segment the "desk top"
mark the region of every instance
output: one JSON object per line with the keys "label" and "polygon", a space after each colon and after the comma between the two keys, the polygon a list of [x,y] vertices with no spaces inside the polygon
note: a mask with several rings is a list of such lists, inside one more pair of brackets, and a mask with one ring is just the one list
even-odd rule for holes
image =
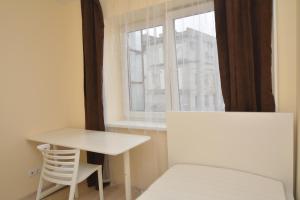
{"label": "desk top", "polygon": [[79,129],[65,128],[67,129],[62,129],[34,135],[27,137],[28,140],[41,143],[46,143],[54,145],[66,147],[71,148],[75,148],[87,151],[105,154],[110,155],[117,155],[125,152],[151,139],[149,136],[134,135],[130,134],[117,133]]}

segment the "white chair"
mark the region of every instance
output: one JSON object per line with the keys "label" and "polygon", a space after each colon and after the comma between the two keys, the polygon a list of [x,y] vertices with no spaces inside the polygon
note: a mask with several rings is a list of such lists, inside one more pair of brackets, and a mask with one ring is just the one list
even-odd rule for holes
{"label": "white chair", "polygon": [[74,198],[78,198],[78,189],[77,184],[88,178],[91,174],[97,171],[98,173],[99,192],[100,200],[104,200],[103,194],[102,175],[102,165],[84,164],[79,164],[80,151],[79,149],[65,150],[51,150],[49,144],[44,144],[37,147],[42,153],[43,157],[43,164],[40,177],[36,199],[39,200],[45,196],[42,192],[43,182],[46,181],[60,185],[65,185],[70,186],[69,200],[73,200]]}

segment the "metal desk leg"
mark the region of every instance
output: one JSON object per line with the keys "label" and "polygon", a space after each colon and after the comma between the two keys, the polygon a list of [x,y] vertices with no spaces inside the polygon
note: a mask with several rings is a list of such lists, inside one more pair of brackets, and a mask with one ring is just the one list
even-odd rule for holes
{"label": "metal desk leg", "polygon": [[132,198],[131,188],[131,184],[130,167],[130,156],[129,151],[128,151],[123,154],[124,166],[125,183],[125,190],[126,200],[131,200]]}

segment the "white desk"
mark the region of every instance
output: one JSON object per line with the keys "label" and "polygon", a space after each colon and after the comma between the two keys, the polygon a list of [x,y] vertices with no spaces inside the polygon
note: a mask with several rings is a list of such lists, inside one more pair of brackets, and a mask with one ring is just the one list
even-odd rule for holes
{"label": "white desk", "polygon": [[115,156],[116,155],[123,154],[124,163],[125,185],[126,200],[132,200],[131,193],[130,165],[130,159],[129,150],[133,148],[150,140],[150,137],[146,136],[124,134],[98,131],[92,131],[81,129],[76,129],[66,128],[68,129],[63,129],[40,134],[33,135],[28,137],[28,140],[41,143],[47,143],[52,145],[79,149],[92,152]]}

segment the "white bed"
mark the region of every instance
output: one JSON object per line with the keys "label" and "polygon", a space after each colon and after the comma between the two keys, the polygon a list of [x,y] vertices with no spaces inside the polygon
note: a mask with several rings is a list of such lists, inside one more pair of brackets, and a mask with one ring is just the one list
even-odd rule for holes
{"label": "white bed", "polygon": [[137,200],[293,200],[294,148],[293,115],[286,113],[195,113],[191,112],[183,113],[178,113],[168,113],[167,118],[168,150],[169,170],[151,185]]}
{"label": "white bed", "polygon": [[138,200],[286,200],[283,184],[278,181],[263,177],[237,171],[219,168],[196,165],[176,165],[172,167],[151,186]]}

